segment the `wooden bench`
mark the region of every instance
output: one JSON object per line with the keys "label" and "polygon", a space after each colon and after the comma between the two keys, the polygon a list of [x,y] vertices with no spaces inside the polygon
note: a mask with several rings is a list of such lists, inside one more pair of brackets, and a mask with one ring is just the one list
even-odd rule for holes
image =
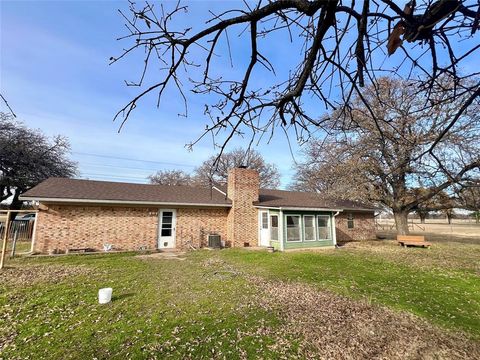
{"label": "wooden bench", "polygon": [[397,235],[397,241],[401,246],[406,247],[410,246],[423,247],[429,248],[432,244],[428,242],[425,241],[425,237],[423,236],[403,235]]}

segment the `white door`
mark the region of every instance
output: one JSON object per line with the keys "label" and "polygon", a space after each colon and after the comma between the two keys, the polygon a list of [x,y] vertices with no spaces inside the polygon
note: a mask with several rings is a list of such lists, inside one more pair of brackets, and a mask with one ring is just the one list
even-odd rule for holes
{"label": "white door", "polygon": [[159,212],[159,223],[158,246],[159,249],[171,248],[175,248],[175,239],[176,211],[171,209],[161,209]]}
{"label": "white door", "polygon": [[270,235],[269,220],[269,216],[268,211],[260,211],[260,222],[259,220],[260,226],[260,246],[270,246]]}

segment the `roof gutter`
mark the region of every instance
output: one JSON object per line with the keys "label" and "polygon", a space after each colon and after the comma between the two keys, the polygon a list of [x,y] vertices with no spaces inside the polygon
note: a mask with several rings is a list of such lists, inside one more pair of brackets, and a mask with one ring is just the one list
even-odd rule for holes
{"label": "roof gutter", "polygon": [[363,212],[361,211],[366,212],[374,212],[379,210],[375,209],[361,208],[344,208],[343,211],[358,211]]}
{"label": "roof gutter", "polygon": [[254,207],[262,209],[273,209],[283,211],[329,211],[342,212],[343,210],[344,209],[332,208],[312,208],[304,207],[306,208],[296,207],[272,207],[264,206],[254,205]]}
{"label": "roof gutter", "polygon": [[189,203],[171,202],[163,202],[141,201],[115,200],[106,200],[84,199],[58,198],[49,198],[31,197],[29,196],[23,197],[21,195],[20,200],[45,202],[56,203],[91,204],[106,204],[129,205],[148,205],[155,206],[153,205],[170,206],[190,206],[213,207],[225,207],[229,208],[233,205],[229,204]]}

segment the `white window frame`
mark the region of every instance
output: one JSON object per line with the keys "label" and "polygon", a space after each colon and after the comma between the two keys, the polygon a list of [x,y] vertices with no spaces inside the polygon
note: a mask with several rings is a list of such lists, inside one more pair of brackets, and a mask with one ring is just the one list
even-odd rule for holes
{"label": "white window frame", "polygon": [[323,239],[319,237],[320,235],[320,231],[317,231],[317,241],[328,241],[332,240],[333,236],[332,235],[332,227],[331,216],[329,215],[325,215],[321,214],[316,216],[317,217],[316,222],[317,220],[316,227],[317,228],[319,228],[318,223],[318,218],[322,217],[323,218],[327,217],[327,227],[325,227],[329,230],[330,238],[323,238]]}
{"label": "white window frame", "polygon": [[[302,226],[303,232],[303,240],[306,242],[310,242],[317,241],[317,222],[316,224],[317,219],[315,215],[304,214],[303,217],[303,222]],[[308,240],[306,237],[306,230],[305,221],[305,217],[312,217],[313,219],[313,223],[314,235],[313,239]]]}
{"label": "white window frame", "polygon": [[[299,243],[303,242],[302,235],[302,215],[300,214],[285,214],[285,232],[286,242],[289,243]],[[287,217],[290,216],[297,216],[299,219],[299,234],[300,240],[289,240],[288,237],[288,226]]]}

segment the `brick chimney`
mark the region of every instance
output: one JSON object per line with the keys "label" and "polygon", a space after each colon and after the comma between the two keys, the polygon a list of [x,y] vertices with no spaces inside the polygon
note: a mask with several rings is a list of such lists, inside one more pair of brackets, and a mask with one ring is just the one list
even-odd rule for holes
{"label": "brick chimney", "polygon": [[258,214],[257,210],[253,205],[254,202],[259,200],[259,175],[256,170],[244,168],[234,168],[228,171],[228,184],[227,193],[228,197],[232,202],[232,207],[229,212],[227,220],[227,240],[232,247],[258,246]]}

